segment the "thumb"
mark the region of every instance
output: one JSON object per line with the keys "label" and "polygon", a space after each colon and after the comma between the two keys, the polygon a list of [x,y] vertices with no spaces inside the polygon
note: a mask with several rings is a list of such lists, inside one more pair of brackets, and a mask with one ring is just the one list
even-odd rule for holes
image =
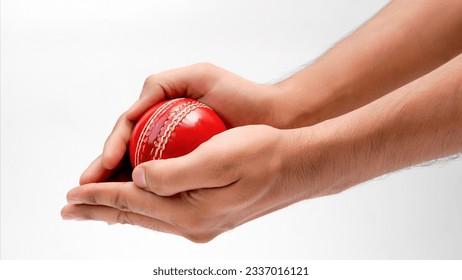
{"label": "thumb", "polygon": [[217,151],[216,146],[212,142],[213,138],[204,143],[192,152],[184,156],[176,158],[160,160],[153,160],[139,165],[133,170],[132,177],[135,184],[141,188],[161,196],[170,196],[182,192],[196,189],[220,187],[227,186],[239,180],[236,162],[232,157]]}

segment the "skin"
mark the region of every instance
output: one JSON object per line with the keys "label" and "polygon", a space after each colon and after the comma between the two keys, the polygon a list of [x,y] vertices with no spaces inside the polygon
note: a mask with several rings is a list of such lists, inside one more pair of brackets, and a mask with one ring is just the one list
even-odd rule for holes
{"label": "skin", "polygon": [[[338,44],[315,62],[286,80],[274,85],[258,85],[210,64],[198,64],[150,76],[145,83],[139,100],[120,117],[106,143],[102,155],[95,160],[81,176],[80,185],[67,193],[68,204],[62,210],[63,219],[98,220],[113,223],[127,223],[183,236],[195,242],[207,242],[222,233],[254,219],[302,200],[338,193],[360,183],[395,170],[433,159],[462,152],[462,54],[462,37],[453,34],[462,34],[462,1],[443,1],[394,1],[350,36]],[[196,98],[214,108],[231,129],[214,137],[189,154],[179,158],[146,162],[131,171],[126,160],[127,143],[134,123],[148,108],[162,100],[181,96]]]}

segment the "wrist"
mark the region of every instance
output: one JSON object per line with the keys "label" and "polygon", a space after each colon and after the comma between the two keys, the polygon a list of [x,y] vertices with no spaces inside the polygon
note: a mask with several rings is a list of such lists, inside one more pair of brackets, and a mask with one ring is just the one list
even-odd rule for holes
{"label": "wrist", "polygon": [[375,177],[377,168],[369,157],[366,138],[370,136],[366,133],[358,133],[347,124],[348,117],[343,117],[326,121],[310,127],[287,130],[285,131],[286,153],[283,160],[284,172],[287,178],[292,178],[290,186],[299,189],[303,199],[307,199],[335,194],[343,191],[355,185]]}
{"label": "wrist", "polygon": [[314,125],[329,119],[339,116],[356,108],[357,101],[349,95],[347,82],[348,78],[344,74],[342,80],[332,76],[329,71],[322,66],[320,62],[304,69],[287,79],[280,82],[275,85],[279,91],[278,99],[279,109],[285,117],[282,121],[282,127],[287,128],[296,128]]}
{"label": "wrist", "polygon": [[412,165],[460,152],[461,129],[459,129],[462,117],[460,110],[460,78],[462,56],[439,69],[366,106],[337,118],[331,119],[314,126],[287,131],[292,149],[285,161],[288,166],[287,170],[298,179],[294,184],[305,188],[305,198],[334,194],[378,176]]}
{"label": "wrist", "polygon": [[335,153],[333,150],[337,144],[334,138],[329,138],[326,133],[322,131],[318,125],[310,127],[284,130],[283,146],[285,152],[282,161],[283,171],[284,177],[288,179],[287,185],[292,189],[296,189],[296,192],[300,194],[300,200],[308,199],[337,193],[336,189],[342,189],[345,184],[342,181],[344,176],[338,176],[343,168],[339,165],[344,163],[333,157]]}

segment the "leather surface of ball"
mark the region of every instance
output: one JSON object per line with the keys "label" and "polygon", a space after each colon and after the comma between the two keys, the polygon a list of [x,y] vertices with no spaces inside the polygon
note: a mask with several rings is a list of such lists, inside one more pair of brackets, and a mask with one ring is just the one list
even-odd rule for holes
{"label": "leather surface of ball", "polygon": [[221,119],[212,108],[194,99],[182,98],[163,101],[155,105],[144,113],[135,125],[130,138],[129,149],[130,160],[133,167],[141,163],[152,160],[164,159],[177,157],[185,155],[197,148],[200,144],[208,140],[213,136],[226,130],[226,126]]}

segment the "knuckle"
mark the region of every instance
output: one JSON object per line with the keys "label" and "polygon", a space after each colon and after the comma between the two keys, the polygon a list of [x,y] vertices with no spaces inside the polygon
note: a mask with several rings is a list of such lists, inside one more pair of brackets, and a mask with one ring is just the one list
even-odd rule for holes
{"label": "knuckle", "polygon": [[215,67],[215,65],[209,62],[203,61],[196,64],[197,67],[206,68],[210,68]]}
{"label": "knuckle", "polygon": [[202,71],[206,73],[208,72],[215,71],[217,68],[217,66],[211,63],[207,62],[201,62],[194,65],[197,69]]}
{"label": "knuckle", "polygon": [[145,86],[149,86],[155,83],[157,79],[157,76],[154,74],[149,75],[145,80],[144,85]]}
{"label": "knuckle", "polygon": [[115,195],[113,196],[112,205],[114,205],[114,207],[122,211],[126,211],[129,209],[127,200],[123,193],[122,189],[117,189]]}
{"label": "knuckle", "polygon": [[143,89],[139,97],[140,99],[151,93],[153,89],[160,86],[159,81],[159,76],[157,75],[151,74],[153,75],[149,75],[145,80],[143,85]]}
{"label": "knuckle", "polygon": [[85,199],[85,203],[91,205],[95,205],[99,204],[100,199],[101,195],[96,191],[97,189],[97,185],[96,183],[92,183],[86,186],[88,187],[85,190],[84,195]]}
{"label": "knuckle", "polygon": [[116,219],[118,223],[123,224],[133,224],[133,222],[129,215],[129,212],[122,211],[118,211],[117,217]]}

